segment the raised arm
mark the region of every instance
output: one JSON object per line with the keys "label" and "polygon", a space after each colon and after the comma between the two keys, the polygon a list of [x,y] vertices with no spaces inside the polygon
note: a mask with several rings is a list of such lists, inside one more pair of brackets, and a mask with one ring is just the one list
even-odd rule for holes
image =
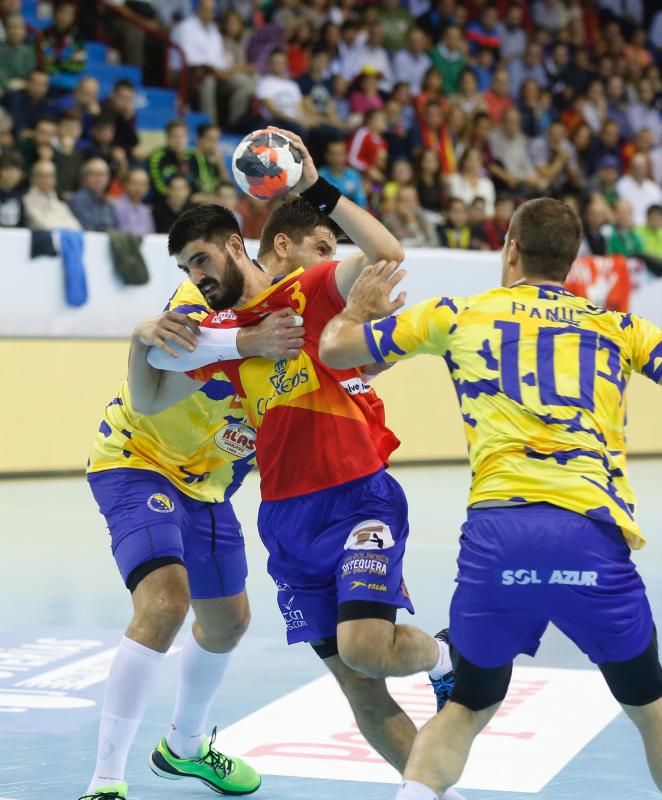
{"label": "raised arm", "polygon": [[340,193],[338,189],[319,176],[313,160],[300,137],[290,131],[270,126],[269,131],[280,133],[290,139],[301,154],[303,167],[301,180],[292,191],[300,194],[322,213],[327,215],[341,228],[360,251],[341,261],[336,270],[336,279],[339,291],[346,298],[357,277],[366,266],[381,260],[400,263],[404,260],[405,254],[399,241],[381,222],[348,198]]}

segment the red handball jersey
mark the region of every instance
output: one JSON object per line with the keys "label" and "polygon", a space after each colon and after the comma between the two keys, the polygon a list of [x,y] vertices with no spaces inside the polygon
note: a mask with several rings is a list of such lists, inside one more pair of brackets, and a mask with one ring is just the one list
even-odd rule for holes
{"label": "red handball jersey", "polygon": [[[207,327],[235,327],[255,324],[268,313],[289,307],[304,318],[305,336],[304,347],[297,358],[275,361],[255,356],[223,363],[223,371],[243,400],[250,422],[257,429],[256,451],[263,500],[278,500],[332,487],[372,474],[387,464],[391,453],[399,446],[399,441],[386,426],[383,404],[358,369],[334,370],[320,362],[318,351],[319,338],[327,322],[343,308],[345,303],[335,284],[335,261],[295,271],[240,308],[211,315],[201,324]],[[217,363],[187,373],[196,380],[205,381],[219,369]]]}

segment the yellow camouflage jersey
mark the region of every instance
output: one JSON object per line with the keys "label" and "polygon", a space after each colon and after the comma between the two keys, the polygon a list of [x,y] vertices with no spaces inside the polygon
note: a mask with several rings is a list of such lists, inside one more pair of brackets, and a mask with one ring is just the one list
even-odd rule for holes
{"label": "yellow camouflage jersey", "polygon": [[[192,395],[153,417],[141,415],[132,408],[127,382],[123,382],[117,394],[106,407],[88,464],[88,473],[120,468],[134,468],[155,471],[167,478],[179,489],[193,498],[205,502],[219,502],[229,499],[255,464],[255,431],[249,426],[241,405],[230,383],[222,372],[215,372],[208,382]],[[196,320],[203,320],[210,312],[198,289],[188,278],[179,287],[164,309],[186,314]]]}
{"label": "yellow camouflage jersey", "polygon": [[500,505],[547,502],[599,520],[618,524],[632,549],[641,547],[645,541],[634,519],[635,501],[625,470],[625,389],[633,369],[658,383],[662,382],[662,330],[641,318],[596,307],[560,287],[522,284],[512,288],[499,288],[474,297],[438,298],[420,303],[402,314],[364,325],[367,344],[376,361],[390,363],[424,353],[440,355],[445,359],[460,403],[472,468],[471,504]]}

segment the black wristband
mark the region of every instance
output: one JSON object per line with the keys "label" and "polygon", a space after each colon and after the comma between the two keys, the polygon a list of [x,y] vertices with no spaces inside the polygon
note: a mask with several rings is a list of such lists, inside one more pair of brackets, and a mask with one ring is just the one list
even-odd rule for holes
{"label": "black wristband", "polygon": [[318,177],[317,181],[309,188],[300,194],[305,199],[322,214],[328,215],[333,212],[342,194],[338,189],[322,177]]}

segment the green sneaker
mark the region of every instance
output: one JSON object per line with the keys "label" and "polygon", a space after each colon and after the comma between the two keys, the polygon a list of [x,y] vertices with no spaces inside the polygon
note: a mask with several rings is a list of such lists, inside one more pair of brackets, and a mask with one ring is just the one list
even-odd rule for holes
{"label": "green sneaker", "polygon": [[97,788],[92,794],[87,794],[80,797],[79,800],[127,800],[128,790],[128,784],[124,782]]}
{"label": "green sneaker", "polygon": [[218,729],[214,728],[211,737],[207,737],[199,749],[197,757],[179,758],[171,752],[165,736],[151,754],[148,759],[151,770],[158,776],[174,780],[186,777],[197,778],[219,794],[236,795],[246,795],[255,792],[261,784],[261,779],[258,773],[241,759],[228,757],[213,747]]}

